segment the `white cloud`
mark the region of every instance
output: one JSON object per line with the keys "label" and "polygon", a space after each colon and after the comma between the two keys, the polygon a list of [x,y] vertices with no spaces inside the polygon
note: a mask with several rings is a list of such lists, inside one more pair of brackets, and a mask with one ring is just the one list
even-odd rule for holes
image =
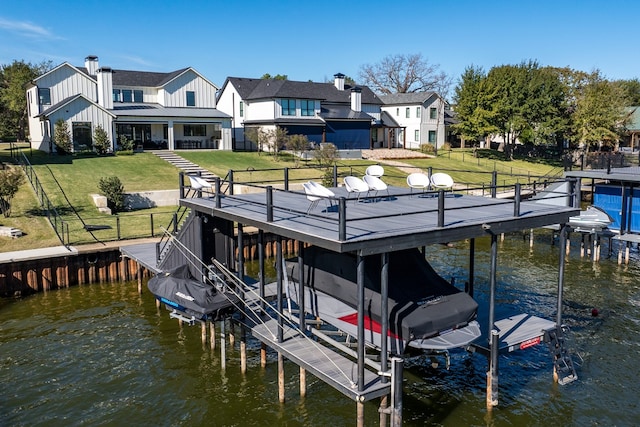
{"label": "white cloud", "polygon": [[27,21],[12,21],[0,17],[0,30],[4,30],[20,34],[21,35],[34,38],[39,38],[60,39],[45,28]]}
{"label": "white cloud", "polygon": [[134,56],[120,55],[118,56],[128,62],[149,67],[155,67],[155,64],[144,59],[139,57]]}

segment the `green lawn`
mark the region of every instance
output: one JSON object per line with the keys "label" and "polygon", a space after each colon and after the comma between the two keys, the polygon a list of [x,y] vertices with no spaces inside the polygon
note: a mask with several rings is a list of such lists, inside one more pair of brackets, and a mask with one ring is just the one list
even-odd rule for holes
{"label": "green lawn", "polygon": [[[98,213],[89,194],[99,193],[98,182],[101,177],[118,176],[127,191],[145,191],[178,188],[179,170],[151,153],[137,153],[131,156],[84,157],[80,156],[53,156],[37,151],[25,150],[36,174],[47,195],[66,223],[65,236],[74,245],[95,242],[94,237],[103,241],[122,239],[149,237],[152,232],[158,236],[169,223],[175,207],[156,208],[110,215]],[[290,155],[282,154],[277,162],[271,154],[218,151],[180,151],[178,154],[224,178],[233,169],[235,182],[268,183],[282,183],[287,168],[290,181],[322,180],[323,171],[315,161],[301,161],[298,165]],[[556,176],[561,173],[561,168],[518,160],[508,162],[488,157],[492,153],[482,153],[476,158],[470,150],[441,151],[437,157],[424,159],[410,159],[402,161],[426,171],[430,166],[434,172],[443,171],[451,174],[456,182],[473,185],[490,184],[493,169],[499,172],[499,185],[517,182],[526,182],[528,176]],[[55,232],[41,212],[34,190],[28,183],[21,187],[13,202],[13,212],[11,218],[0,218],[0,224],[19,228],[25,232],[25,237],[15,239],[0,237],[0,252],[59,245]],[[363,175],[366,167],[375,162],[360,160],[338,161],[339,177],[350,175]],[[406,186],[407,172],[385,164],[385,182],[391,185]],[[0,144],[0,161],[9,162],[8,144]],[[93,236],[82,228],[84,224],[92,226],[105,226],[103,230],[94,231]],[[507,174],[519,174],[519,177],[507,177]],[[65,196],[75,210],[70,208]]]}

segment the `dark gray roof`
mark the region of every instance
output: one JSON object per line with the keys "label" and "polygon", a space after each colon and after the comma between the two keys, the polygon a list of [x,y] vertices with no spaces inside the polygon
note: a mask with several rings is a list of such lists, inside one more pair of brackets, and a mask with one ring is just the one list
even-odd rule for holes
{"label": "dark gray roof", "polygon": [[436,94],[432,90],[427,92],[401,93],[391,94],[385,95],[381,95],[380,98],[383,101],[385,105],[408,104],[422,104],[430,98]]}
{"label": "dark gray roof", "polygon": [[351,110],[350,107],[344,106],[337,106],[323,106],[319,115],[322,119],[327,120],[342,120],[365,121],[372,121],[373,117],[363,112],[359,112]]}
{"label": "dark gray roof", "polygon": [[[236,89],[242,98],[248,101],[252,100],[281,98],[304,99],[311,99],[334,103],[341,103],[350,104],[350,98],[352,86],[345,84],[345,89],[341,91],[337,89],[334,83],[323,83],[270,79],[260,79],[229,77],[225,85],[230,82]],[[358,86],[361,90],[361,103],[368,104],[382,105],[383,103],[379,97],[366,86]]]}
{"label": "dark gray roof", "polygon": [[164,107],[159,104],[130,104],[116,105],[112,111],[120,118],[129,116],[136,117],[175,117],[188,118],[211,119],[230,119],[230,116],[216,109],[212,108],[178,107]]}
{"label": "dark gray roof", "polygon": [[[161,87],[162,86],[177,76],[185,72],[189,68],[185,68],[166,73],[158,72],[135,71],[129,70],[112,70],[113,84],[115,86],[157,87]],[[84,67],[79,67],[77,68],[95,80],[96,76],[89,75],[87,69]]]}
{"label": "dark gray roof", "polygon": [[393,117],[388,112],[384,111],[382,111],[381,116],[382,125],[386,127],[401,127]]}

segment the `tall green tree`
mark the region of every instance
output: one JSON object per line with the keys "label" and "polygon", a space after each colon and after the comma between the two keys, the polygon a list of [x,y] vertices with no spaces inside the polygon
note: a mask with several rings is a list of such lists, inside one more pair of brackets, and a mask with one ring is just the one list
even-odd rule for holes
{"label": "tall green tree", "polygon": [[640,106],[640,80],[637,78],[633,79],[627,80],[616,80],[611,83],[620,87],[624,93],[627,106]]}
{"label": "tall green tree", "polygon": [[13,63],[6,65],[0,65],[0,119],[1,137],[16,137],[21,140],[25,139],[28,135],[28,122],[26,92],[25,88],[26,84],[45,72],[49,71],[52,67],[52,61],[44,61],[38,64],[26,63],[28,62],[14,60]]}
{"label": "tall green tree", "polygon": [[490,94],[485,91],[485,86],[486,74],[481,67],[471,66],[466,68],[459,82],[454,91],[454,95],[453,99],[455,106],[455,111],[458,122],[453,127],[456,133],[460,135],[464,140],[475,141],[482,139],[487,135],[498,130],[492,126],[490,121],[492,114],[488,100]]}

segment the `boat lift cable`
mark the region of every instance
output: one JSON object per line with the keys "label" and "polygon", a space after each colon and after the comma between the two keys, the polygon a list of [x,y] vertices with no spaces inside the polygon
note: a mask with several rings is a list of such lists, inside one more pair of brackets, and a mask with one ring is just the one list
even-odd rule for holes
{"label": "boat lift cable", "polygon": [[[277,313],[287,324],[290,327],[300,334],[304,339],[321,353],[344,377],[353,387],[358,386],[347,373],[338,366],[331,357],[324,352],[327,348],[321,345],[306,334],[290,317],[286,316],[282,313]],[[216,278],[224,280],[212,269],[207,265],[187,247],[170,233],[163,228],[163,232],[169,235],[170,239],[177,244],[176,248],[184,255],[190,255],[190,257],[184,256],[195,268],[203,267]],[[269,303],[257,293],[256,290],[250,287],[218,261],[212,258],[213,265],[229,280],[251,293],[258,301]],[[250,310],[254,317],[260,321],[263,326],[267,326],[259,314],[253,307],[245,306]],[[273,315],[257,304],[258,309],[272,320],[278,320]],[[230,301],[238,310],[242,310],[242,306],[230,300]],[[236,297],[241,298],[240,294],[229,287],[229,289]],[[201,265],[199,266],[194,264],[193,258],[197,259]],[[251,325],[243,324],[248,327]],[[277,325],[280,327],[284,328],[284,326]],[[276,336],[273,336],[274,341]]]}
{"label": "boat lift cable", "polygon": [[68,205],[82,224],[84,229],[90,233],[94,240],[105,245],[107,245],[100,240],[94,235],[92,231],[92,227],[87,225],[77,211],[73,205],[72,205],[63,189],[53,172],[48,165],[45,165],[49,171],[53,179]]}

